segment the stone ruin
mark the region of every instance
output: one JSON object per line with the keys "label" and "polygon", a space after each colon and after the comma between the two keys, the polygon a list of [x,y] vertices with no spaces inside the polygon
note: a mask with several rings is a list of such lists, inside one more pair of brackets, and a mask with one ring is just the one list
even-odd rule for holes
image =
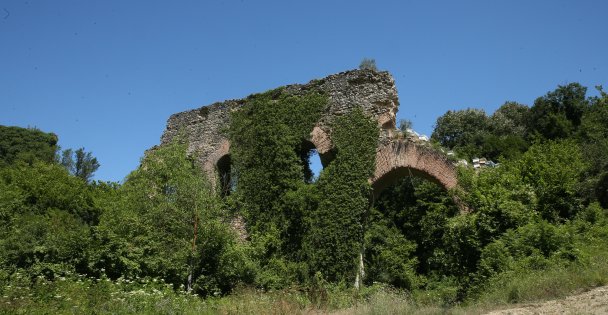
{"label": "stone ruin", "polygon": [[[420,176],[435,182],[448,189],[455,188],[457,184],[457,179],[455,167],[445,154],[430,147],[428,143],[413,140],[403,135],[396,127],[396,115],[399,105],[398,96],[393,77],[387,72],[378,72],[370,70],[352,70],[328,76],[322,79],[313,80],[306,84],[297,84],[285,86],[284,93],[299,95],[313,91],[324,92],[328,97],[328,104],[320,119],[310,132],[310,145],[318,151],[322,163],[325,167],[332,159],[331,122],[337,117],[349,112],[358,107],[375,120],[381,130],[377,148],[375,173],[370,180],[376,196],[384,188],[399,178],[406,176]],[[189,142],[188,153],[195,153],[205,174],[215,183],[221,171],[229,166],[230,142],[223,130],[229,125],[230,113],[248,104],[246,99],[229,100],[187,111],[174,114],[170,117],[161,139],[161,146],[167,143],[180,133],[184,133]]]}

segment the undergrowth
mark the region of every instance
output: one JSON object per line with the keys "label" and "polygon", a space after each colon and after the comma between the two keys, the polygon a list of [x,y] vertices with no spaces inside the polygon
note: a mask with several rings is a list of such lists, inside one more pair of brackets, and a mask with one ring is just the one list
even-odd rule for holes
{"label": "undergrowth", "polygon": [[581,248],[581,260],[567,265],[556,264],[544,270],[530,271],[521,269],[503,273],[492,279],[483,294],[472,298],[459,305],[444,305],[442,295],[450,291],[445,289],[404,291],[384,285],[376,284],[359,290],[339,284],[328,284],[315,290],[300,288],[291,288],[273,291],[267,291],[246,287],[239,288],[229,296],[203,298],[180,290],[175,290],[161,279],[119,279],[113,282],[106,278],[89,278],[82,276],[65,276],[52,281],[41,278],[31,279],[20,273],[15,273],[8,278],[2,274],[0,294],[0,314],[74,314],[79,313],[114,314],[324,314],[481,314],[491,310],[504,308],[513,303],[534,302],[558,298],[582,292],[608,283],[608,250],[605,239],[598,238]]}

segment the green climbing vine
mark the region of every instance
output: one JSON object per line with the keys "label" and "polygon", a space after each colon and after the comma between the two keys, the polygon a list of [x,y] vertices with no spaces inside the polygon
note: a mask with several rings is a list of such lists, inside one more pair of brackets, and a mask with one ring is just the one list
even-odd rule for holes
{"label": "green climbing vine", "polygon": [[319,270],[328,280],[349,280],[355,276],[356,259],[361,251],[363,242],[363,219],[368,207],[368,202],[371,189],[367,181],[373,171],[375,150],[378,133],[377,124],[358,109],[333,121],[332,141],[335,145],[335,159],[321,174],[317,183],[311,183],[311,172],[307,161],[310,153],[309,135],[327,105],[327,97],[317,92],[310,92],[303,95],[288,95],[280,89],[248,97],[246,106],[232,114],[228,133],[231,141],[231,159],[239,177],[235,192],[231,197],[235,208],[245,217],[253,246],[256,250],[261,267],[258,282],[267,287],[280,287],[305,280]]}
{"label": "green climbing vine", "polygon": [[320,117],[327,104],[327,96],[314,92],[303,95],[286,95],[281,88],[260,94],[250,96],[242,109],[232,113],[228,134],[231,141],[231,159],[238,175],[238,180],[235,193],[231,196],[237,209],[246,219],[253,246],[256,247],[262,266],[267,269],[262,271],[262,283],[267,286],[274,287],[283,285],[271,279],[285,278],[276,276],[285,273],[289,261],[298,261],[304,227],[302,223],[308,200],[313,198],[301,198],[310,173],[307,158],[310,150],[306,145],[310,132]]}
{"label": "green climbing vine", "polygon": [[321,272],[326,279],[332,281],[346,281],[350,283],[354,280],[359,266],[358,258],[363,248],[364,224],[365,216],[369,208],[369,202],[372,191],[368,180],[373,172],[375,161],[375,150],[378,139],[378,130],[376,122],[365,116],[361,109],[356,110],[337,119],[334,124],[332,138],[335,148],[336,159],[321,173],[318,183],[319,205],[311,217],[311,224],[305,240],[305,245],[309,262],[313,270]]}

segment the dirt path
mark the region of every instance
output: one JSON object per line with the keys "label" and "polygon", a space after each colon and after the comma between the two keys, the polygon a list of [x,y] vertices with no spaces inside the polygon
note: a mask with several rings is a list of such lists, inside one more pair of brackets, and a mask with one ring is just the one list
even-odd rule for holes
{"label": "dirt path", "polygon": [[490,315],[517,315],[540,314],[608,314],[608,286],[603,286],[578,295],[571,296],[561,299],[538,303],[522,305],[517,308],[495,311],[487,314]]}

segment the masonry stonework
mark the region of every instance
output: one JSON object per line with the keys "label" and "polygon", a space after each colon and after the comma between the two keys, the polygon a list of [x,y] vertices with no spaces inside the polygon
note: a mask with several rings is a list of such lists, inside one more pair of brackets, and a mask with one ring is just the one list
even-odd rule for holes
{"label": "masonry stonework", "polygon": [[[440,184],[449,190],[457,185],[455,168],[444,155],[429,147],[403,138],[396,129],[396,114],[399,105],[397,93],[393,77],[387,72],[378,72],[370,70],[353,70],[336,74],[304,84],[297,84],[285,86],[282,92],[293,95],[300,95],[314,91],[321,92],[328,96],[328,103],[320,119],[310,133],[310,142],[315,146],[324,164],[329,163],[333,146],[331,140],[331,122],[337,117],[345,114],[358,107],[375,120],[381,130],[377,148],[376,167],[374,175],[370,180],[376,193],[380,191],[395,179],[402,176],[423,176]],[[230,112],[238,110],[243,106],[247,106],[248,98],[237,100],[229,100],[172,115],[167,122],[167,127],[161,138],[161,145],[168,143],[179,134],[183,134],[189,142],[188,153],[195,153],[205,173],[213,180],[217,174],[218,160],[230,154],[230,144],[225,131],[229,124]]]}

